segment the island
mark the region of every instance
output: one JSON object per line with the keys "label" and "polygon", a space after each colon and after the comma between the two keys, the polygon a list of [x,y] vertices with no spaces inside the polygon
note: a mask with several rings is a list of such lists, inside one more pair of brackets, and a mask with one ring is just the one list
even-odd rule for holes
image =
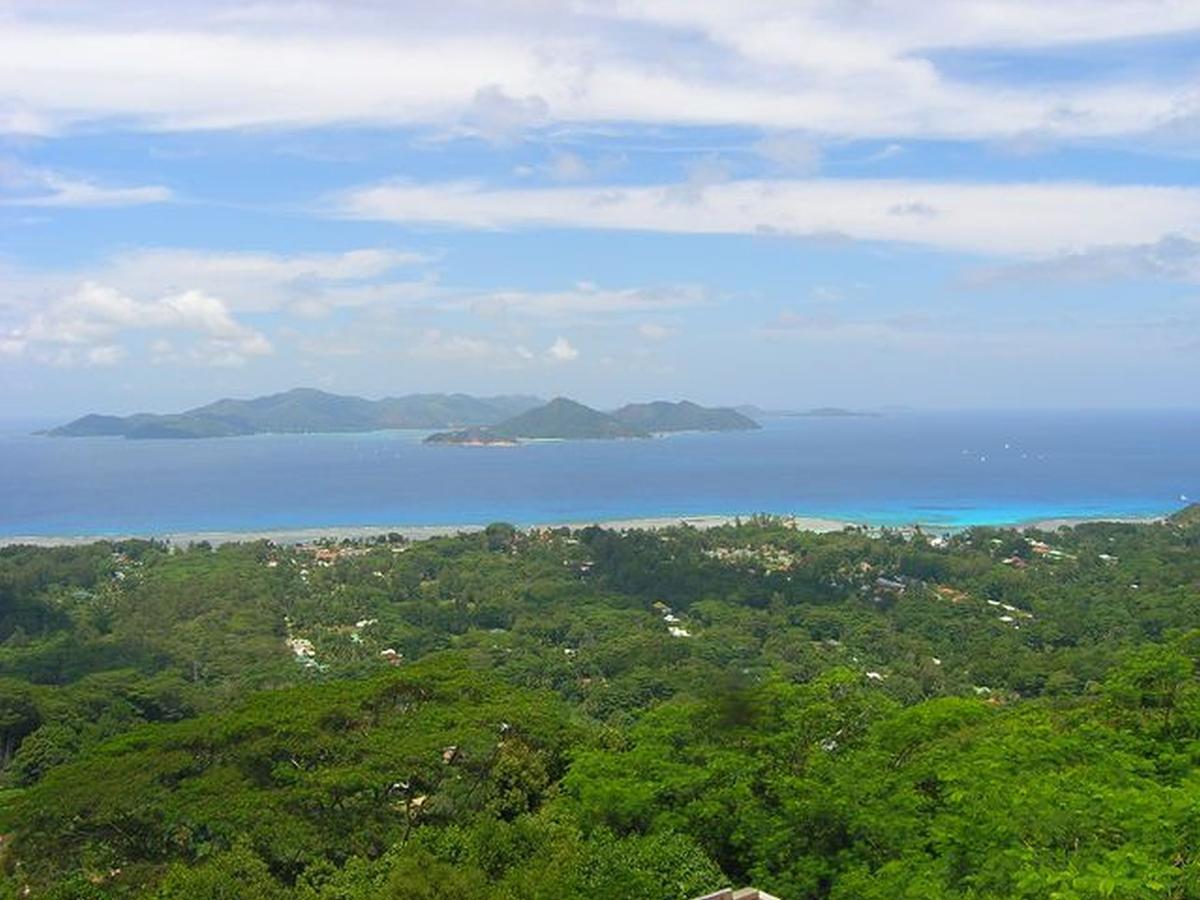
{"label": "island", "polygon": [[752,417],[807,418],[856,418],[860,417],[875,418],[880,416],[880,412],[870,411],[854,410],[842,407],[826,406],[807,409],[787,409],[767,410],[750,405],[736,407],[736,411]]}
{"label": "island", "polygon": [[542,398],[520,395],[477,397],[465,394],[424,393],[370,400],[359,397],[333,394],[310,388],[300,388],[247,400],[225,399],[177,414],[141,413],[124,417],[90,414],[44,433],[56,437],[84,437],[115,436],[133,439],[166,439],[226,437],[268,433],[351,433],[398,429],[426,429],[492,425],[543,404]]}
{"label": "island", "polygon": [[511,445],[521,440],[579,440],[647,438],[655,434],[685,431],[719,431],[756,429],[761,427],[747,416],[727,408],[707,408],[688,401],[677,402],[661,401],[626,405],[611,413],[602,412],[565,397],[558,397],[543,406],[528,410],[492,426],[481,426],[435,433],[426,438],[427,443],[472,446]]}
{"label": "island", "polygon": [[264,434],[353,433],[399,429],[436,430],[426,440],[430,444],[510,445],[522,439],[566,440],[639,438],[670,432],[751,430],[760,427],[752,418],[732,408],[705,407],[689,401],[633,403],[607,413],[561,396],[547,403],[535,396],[517,394],[482,397],[459,393],[419,393],[373,400],[300,387],[288,391],[250,399],[224,399],[176,414],[139,413],[126,416],[89,414],[42,433],[54,437],[120,437],[128,439],[199,439]]}
{"label": "island", "polygon": [[718,431],[755,430],[761,427],[752,417],[732,408],[718,408],[704,407],[692,402],[684,400],[679,402],[659,401],[629,404],[617,410],[613,417],[631,427],[639,428],[652,433],[665,433],[685,431]]}

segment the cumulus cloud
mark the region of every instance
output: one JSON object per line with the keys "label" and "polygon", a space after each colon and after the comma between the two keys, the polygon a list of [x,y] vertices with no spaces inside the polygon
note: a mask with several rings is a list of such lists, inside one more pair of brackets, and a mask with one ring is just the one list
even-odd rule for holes
{"label": "cumulus cloud", "polygon": [[765,234],[807,237],[834,235],[860,240],[901,242],[974,253],[1031,255],[1055,253],[1093,245],[1154,242],[1173,232],[1195,240],[1200,238],[1200,188],[1041,182],[1005,184],[864,179],[744,180],[706,183],[682,196],[679,185],[502,189],[464,182],[421,185],[385,183],[352,190],[340,198],[337,213],[348,218],[422,224],[442,223],[480,229],[547,227],[650,231],[699,234]]}
{"label": "cumulus cloud", "polygon": [[559,335],[547,350],[546,353],[547,358],[555,362],[568,362],[576,360],[580,355],[579,350],[572,345],[565,337]]}
{"label": "cumulus cloud", "polygon": [[[290,254],[216,251],[150,247],[120,253],[85,273],[88,279],[115,286],[128,293],[141,296],[169,294],[193,288],[219,297],[235,312],[259,312],[286,310],[308,317],[320,316],[338,308],[417,299],[430,294],[432,283],[425,274],[413,276],[408,271],[432,262],[435,257],[413,251],[389,248],[362,248],[336,253]],[[31,291],[44,288],[39,284],[32,284]]]}
{"label": "cumulus cloud", "polygon": [[[195,361],[220,365],[240,364],[249,358],[269,354],[273,348],[266,336],[236,320],[220,299],[196,290],[166,295],[153,300],[137,300],[111,287],[93,282],[85,282],[72,292],[52,301],[6,338],[34,351],[38,359],[53,361],[72,361],[80,355],[90,364],[111,365],[124,357],[124,350],[112,340],[132,332],[178,332],[189,334],[195,339],[187,354]],[[157,345],[156,356],[166,355],[162,345]]]}
{"label": "cumulus cloud", "polygon": [[547,123],[549,108],[545,100],[539,96],[514,97],[507,94],[500,85],[490,84],[477,90],[463,117],[463,124],[466,131],[491,143],[500,145],[512,143],[518,139],[528,130]]}

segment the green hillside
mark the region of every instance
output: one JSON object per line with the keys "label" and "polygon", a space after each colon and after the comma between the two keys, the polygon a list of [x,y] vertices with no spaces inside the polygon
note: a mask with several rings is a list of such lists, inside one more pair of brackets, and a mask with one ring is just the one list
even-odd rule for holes
{"label": "green hillside", "polygon": [[515,438],[578,439],[603,439],[637,437],[645,437],[647,433],[642,429],[628,425],[611,416],[564,397],[558,397],[546,404],[504,420],[492,429],[498,435]]}
{"label": "green hillside", "polygon": [[760,427],[753,419],[731,408],[707,408],[686,400],[681,402],[657,401],[623,406],[613,413],[613,417],[630,427],[653,433],[688,431],[713,431],[752,430]]}
{"label": "green hillside", "polygon": [[1174,524],[1187,527],[1200,525],[1200,503],[1193,503],[1170,516],[1170,521]]}
{"label": "green hillside", "polygon": [[467,429],[430,435],[425,442],[439,444],[486,444],[508,443],[524,439],[588,440],[649,437],[648,431],[625,423],[611,415],[599,411],[567,398],[559,397],[546,404],[511,417],[493,426]]}
{"label": "green hillside", "polygon": [[1200,801],[1200,524],[1084,525],[1051,533],[980,528],[932,541],[917,533],[803,533],[776,519],[758,518],[733,526],[640,531],[517,529],[498,523],[476,533],[409,543],[397,536],[289,548],[262,542],[174,549],[145,541],[0,551],[0,898],[438,897],[443,900],[640,897],[687,900],[730,883],[748,883],[796,900],[1186,898],[1200,896],[1196,809]]}

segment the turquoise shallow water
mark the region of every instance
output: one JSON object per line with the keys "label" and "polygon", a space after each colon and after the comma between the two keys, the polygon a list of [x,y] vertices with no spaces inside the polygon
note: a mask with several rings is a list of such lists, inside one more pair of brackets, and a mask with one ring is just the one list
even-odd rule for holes
{"label": "turquoise shallow water", "polygon": [[0,535],[150,534],[386,524],[407,525],[471,524],[502,520],[525,524],[677,515],[793,513],[886,524],[926,523],[951,526],[1062,517],[1155,515],[1175,509],[1189,498],[1200,500],[1200,414],[1196,412],[899,413],[876,418],[771,419],[758,432],[680,435],[644,441],[534,443],[512,448],[425,446],[420,432],[388,432],[354,435],[271,435],[200,441],[127,441],[120,439],[52,439],[18,432],[0,433]]}

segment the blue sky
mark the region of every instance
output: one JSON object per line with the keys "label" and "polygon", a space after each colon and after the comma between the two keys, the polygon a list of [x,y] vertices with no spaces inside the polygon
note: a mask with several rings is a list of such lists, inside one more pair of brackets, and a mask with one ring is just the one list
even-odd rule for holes
{"label": "blue sky", "polygon": [[0,381],[0,418],[166,409],[306,385],[371,396],[431,390],[562,392],[599,405],[664,396],[769,406],[1074,407],[1195,407],[1200,364],[1200,5],[1168,0],[975,0],[686,3],[681,0],[410,4],[374,2],[0,2]]}

